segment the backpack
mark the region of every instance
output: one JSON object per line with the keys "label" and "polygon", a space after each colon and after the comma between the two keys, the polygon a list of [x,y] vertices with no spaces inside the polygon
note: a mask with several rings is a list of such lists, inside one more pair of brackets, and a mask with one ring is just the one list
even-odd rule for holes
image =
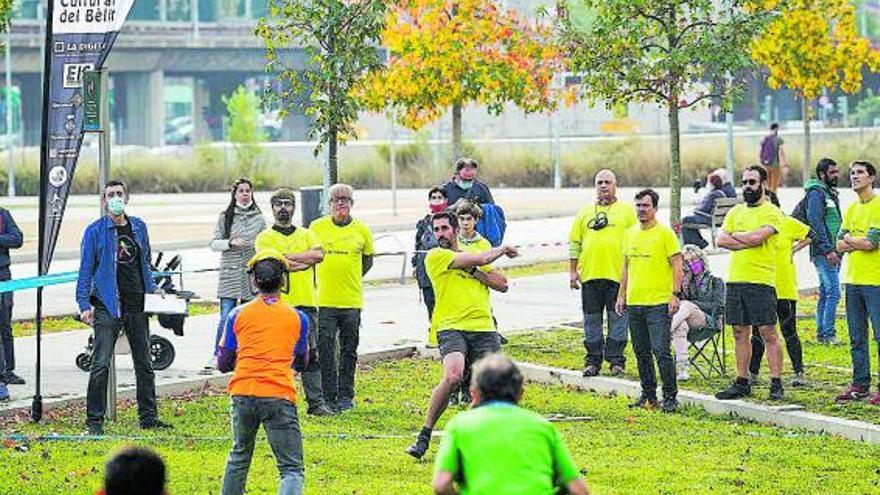
{"label": "backpack", "polygon": [[477,222],[476,229],[480,234],[488,240],[493,247],[501,246],[506,229],[506,223],[504,211],[499,205],[486,203],[482,205],[483,215],[481,219]]}
{"label": "backpack", "polygon": [[768,135],[762,140],[760,150],[760,160],[762,165],[770,165],[777,161],[778,153],[777,137],[773,135]]}
{"label": "backpack", "polygon": [[805,195],[796,205],[792,211],[790,216],[807,225],[809,225],[807,214],[807,195]]}

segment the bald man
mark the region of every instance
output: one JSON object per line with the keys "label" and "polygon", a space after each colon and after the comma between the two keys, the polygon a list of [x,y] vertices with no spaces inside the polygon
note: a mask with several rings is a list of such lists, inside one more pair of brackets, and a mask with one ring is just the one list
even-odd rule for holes
{"label": "bald man", "polygon": [[[619,375],[624,372],[625,362],[623,352],[627,342],[627,327],[626,314],[618,315],[614,307],[620,284],[623,261],[623,244],[625,231],[639,222],[633,205],[616,199],[617,183],[615,174],[607,169],[598,172],[595,177],[596,200],[581,209],[574,221],[570,235],[570,286],[573,290],[580,289],[584,319],[584,344],[586,352],[583,376],[595,376],[599,374],[603,360],[608,361],[612,375]],[[608,322],[608,337],[603,336],[603,324],[606,313]]]}

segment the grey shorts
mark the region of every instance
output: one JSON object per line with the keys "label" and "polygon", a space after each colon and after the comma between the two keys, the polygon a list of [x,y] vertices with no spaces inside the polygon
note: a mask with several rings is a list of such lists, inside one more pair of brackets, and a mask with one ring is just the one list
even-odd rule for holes
{"label": "grey shorts", "polygon": [[467,363],[473,363],[482,357],[488,354],[499,352],[501,348],[500,335],[496,332],[481,332],[450,330],[438,331],[438,341],[440,353],[443,358],[452,353],[458,352],[464,355]]}

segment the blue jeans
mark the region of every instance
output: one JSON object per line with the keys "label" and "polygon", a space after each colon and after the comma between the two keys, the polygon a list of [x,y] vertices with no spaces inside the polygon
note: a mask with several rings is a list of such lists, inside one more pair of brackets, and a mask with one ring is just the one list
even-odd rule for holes
{"label": "blue jeans", "polygon": [[633,351],[636,358],[643,396],[655,400],[657,384],[654,362],[656,360],[662,382],[662,387],[664,399],[674,399],[677,395],[677,388],[675,364],[671,352],[671,318],[668,313],[668,304],[650,306],[634,305],[628,307],[627,316],[631,335]]}
{"label": "blue jeans", "polygon": [[870,362],[868,336],[868,321],[874,329],[874,339],[880,343],[880,286],[858,285],[847,284],[846,289],[846,307],[848,328],[851,345],[851,354],[853,365],[853,384],[867,388],[870,384]]}
{"label": "blue jeans", "polygon": [[827,340],[835,337],[836,333],[835,326],[836,313],[841,294],[839,276],[839,265],[835,266],[828,262],[824,256],[815,256],[812,260],[816,268],[820,284],[819,289],[819,296],[816,316],[817,324],[817,340]]}
{"label": "blue jeans", "polygon": [[233,445],[228,457],[225,469],[221,495],[240,495],[244,493],[246,481],[255,446],[256,436],[261,423],[266,433],[267,439],[275,457],[280,477],[279,495],[301,495],[304,483],[302,438],[295,404],[284,399],[266,397],[232,396],[232,413]]}
{"label": "blue jeans", "polygon": [[228,315],[237,305],[244,302],[243,300],[221,297],[220,300],[220,315],[214,343],[214,354],[216,355],[219,343],[224,331]]}

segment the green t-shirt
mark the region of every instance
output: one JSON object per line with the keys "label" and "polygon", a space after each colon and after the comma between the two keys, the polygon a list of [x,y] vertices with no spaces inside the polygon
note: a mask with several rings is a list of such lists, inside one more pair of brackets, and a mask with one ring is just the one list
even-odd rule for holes
{"label": "green t-shirt", "polygon": [[776,254],[778,242],[775,236],[780,231],[785,215],[775,206],[767,200],[760,205],[751,207],[744,204],[738,204],[728,212],[724,219],[722,230],[730,234],[751,232],[767,226],[771,227],[775,232],[760,245],[750,248],[732,251],[727,283],[750,283],[766,285],[776,287]]}
{"label": "green t-shirt", "polygon": [[668,303],[673,295],[674,272],[671,262],[671,257],[681,252],[678,239],[672,229],[658,222],[646,231],[639,225],[632,226],[627,232],[624,252],[628,262],[627,305],[653,306]]}
{"label": "green t-shirt", "polygon": [[[595,204],[584,207],[575,218],[570,233],[570,242],[581,244],[581,251],[578,257],[578,272],[582,282],[598,279],[604,279],[619,282],[621,274],[623,261],[623,244],[626,230],[638,223],[635,208],[630,204],[619,200],[607,206],[602,206]],[[608,225],[600,230],[594,230],[590,228],[590,222],[602,214],[607,217]]]}
{"label": "green t-shirt", "polygon": [[493,402],[456,415],[448,424],[435,464],[435,470],[451,473],[456,478],[461,478],[460,489],[462,495],[554,495],[556,486],[564,486],[581,476],[558,432],[552,424],[538,414],[508,403]]}
{"label": "green t-shirt", "polygon": [[[857,238],[871,238],[872,234],[880,228],[880,195],[876,195],[865,204],[858,200],[847,209],[843,220],[842,229]],[[859,285],[880,286],[880,247],[870,251],[854,251],[846,255],[847,267],[845,282],[852,285]]]}

